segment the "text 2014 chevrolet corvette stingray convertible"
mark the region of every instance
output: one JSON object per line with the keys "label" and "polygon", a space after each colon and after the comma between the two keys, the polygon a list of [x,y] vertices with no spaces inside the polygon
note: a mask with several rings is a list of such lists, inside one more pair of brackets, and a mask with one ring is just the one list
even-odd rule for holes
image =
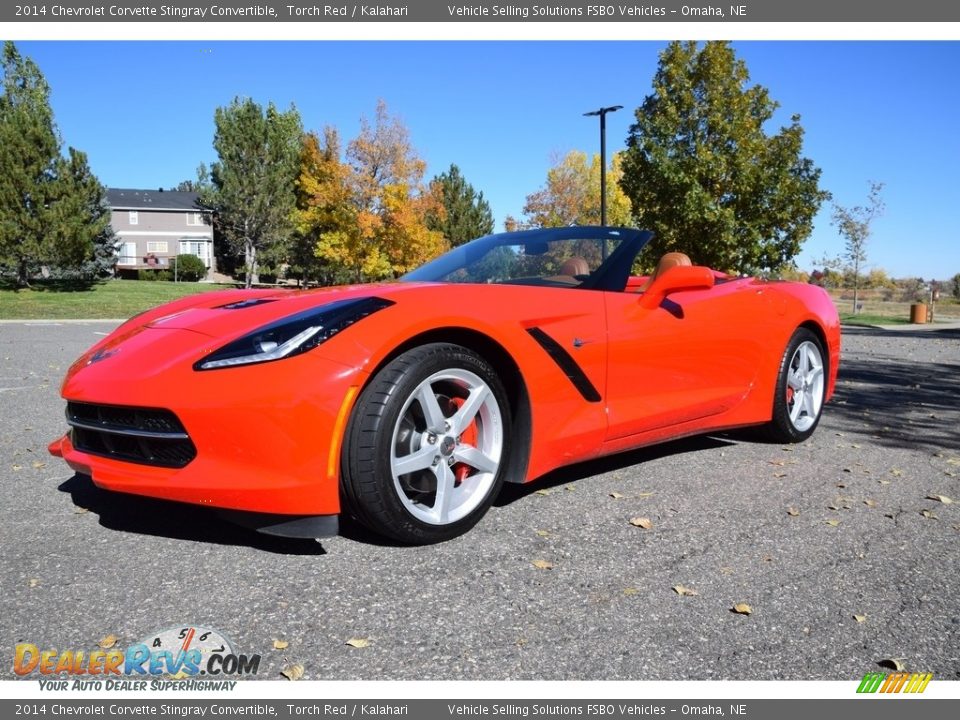
{"label": "text 2014 chevrolet corvette stingray convertible", "polygon": [[286,536],[321,537],[337,533],[339,513],[349,512],[378,533],[409,543],[433,543],[464,533],[484,515],[504,481],[526,483],[559,466],[686,435],[761,424],[780,442],[801,442],[813,432],[836,383],[840,338],[837,311],[818,286],[733,277],[693,264],[681,253],[667,253],[649,277],[630,275],[636,257],[653,236],[648,232],[621,228],[571,227],[491,235],[460,246],[395,282],[304,291],[230,290],[193,295],[130,319],[71,365],[62,388],[70,430],[49,449],[103,489],[216,507],[262,531]]}

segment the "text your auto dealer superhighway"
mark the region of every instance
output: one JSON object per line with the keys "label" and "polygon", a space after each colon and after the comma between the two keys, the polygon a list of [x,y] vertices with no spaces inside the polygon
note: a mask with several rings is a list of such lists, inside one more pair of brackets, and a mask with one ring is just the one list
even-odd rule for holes
{"label": "text your auto dealer superhighway", "polygon": [[71,7],[55,4],[50,7],[52,16],[68,19],[73,18],[106,17],[123,18],[198,18],[231,16],[240,17],[276,17],[275,8],[259,5],[254,5],[243,7],[227,7],[216,5],[190,7],[170,6],[141,6],[127,7],[116,5],[90,5],[78,7]]}

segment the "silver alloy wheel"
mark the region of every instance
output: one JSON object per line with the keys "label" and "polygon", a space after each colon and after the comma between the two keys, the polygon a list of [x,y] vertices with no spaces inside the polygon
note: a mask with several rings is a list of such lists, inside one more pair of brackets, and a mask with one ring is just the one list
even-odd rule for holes
{"label": "silver alloy wheel", "polygon": [[799,432],[804,432],[813,426],[819,416],[823,402],[824,390],[824,366],[820,348],[812,341],[804,341],[797,348],[790,361],[786,387],[786,404],[791,425]]}
{"label": "silver alloy wheel", "polygon": [[390,464],[395,490],[405,509],[418,520],[433,525],[446,525],[464,518],[484,502],[494,484],[503,452],[504,436],[501,409],[493,392],[479,376],[465,369],[452,368],[435,373],[421,382],[406,400],[393,430]]}

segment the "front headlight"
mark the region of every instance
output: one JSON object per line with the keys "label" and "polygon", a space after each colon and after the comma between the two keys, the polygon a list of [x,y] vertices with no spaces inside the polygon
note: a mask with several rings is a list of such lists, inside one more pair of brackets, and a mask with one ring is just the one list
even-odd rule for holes
{"label": "front headlight", "polygon": [[319,345],[337,333],[361,319],[395,303],[381,298],[370,297],[337,301],[317,308],[304,311],[262,327],[227,344],[193,365],[196,371],[216,369],[274,361],[300,354]]}

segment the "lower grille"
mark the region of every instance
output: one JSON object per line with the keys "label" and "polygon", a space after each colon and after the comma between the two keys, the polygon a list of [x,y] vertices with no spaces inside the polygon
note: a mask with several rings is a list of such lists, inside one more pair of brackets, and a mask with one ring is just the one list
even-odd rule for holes
{"label": "lower grille", "polygon": [[196,457],[196,449],[178,418],[170,410],[68,402],[66,414],[68,423],[72,428],[72,440],[75,447],[83,452],[141,464],[175,468],[182,468]]}

